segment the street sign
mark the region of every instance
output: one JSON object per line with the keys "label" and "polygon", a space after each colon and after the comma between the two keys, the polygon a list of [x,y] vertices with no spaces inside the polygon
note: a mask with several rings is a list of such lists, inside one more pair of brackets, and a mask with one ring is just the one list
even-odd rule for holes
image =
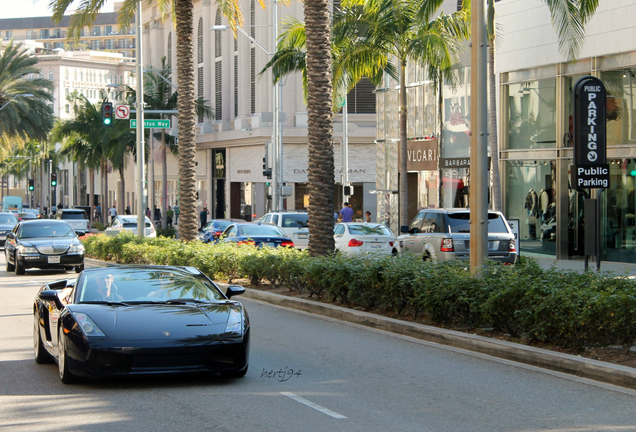
{"label": "street sign", "polygon": [[[146,119],[145,121],[144,119],[144,128],[165,128],[167,129],[171,127],[170,125],[170,121],[169,119],[163,120],[152,119],[150,120]],[[132,128],[136,128],[137,126],[137,120],[135,119],[131,119],[130,122],[130,127]]]}
{"label": "street sign", "polygon": [[118,119],[123,119],[121,120],[129,119],[130,111],[130,110],[128,105],[118,105],[115,109],[115,118]]}
{"label": "street sign", "polygon": [[587,76],[580,79],[576,84],[574,90],[574,154],[573,181],[576,189],[593,188],[608,188],[610,179],[609,172],[609,167],[606,161],[606,90],[602,80],[592,76]]}

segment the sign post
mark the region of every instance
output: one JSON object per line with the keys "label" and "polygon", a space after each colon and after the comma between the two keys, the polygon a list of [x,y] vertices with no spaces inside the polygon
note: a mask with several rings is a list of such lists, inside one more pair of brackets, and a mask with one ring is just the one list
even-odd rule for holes
{"label": "sign post", "polygon": [[576,190],[581,191],[590,188],[597,189],[597,198],[593,199],[591,194],[586,196],[584,217],[586,226],[593,229],[586,229],[585,244],[585,269],[588,270],[588,258],[591,254],[596,256],[597,268],[600,272],[601,249],[600,244],[600,212],[598,208],[602,191],[609,187],[610,177],[606,154],[606,90],[602,80],[592,76],[587,76],[580,79],[576,84],[574,90],[574,166],[571,175],[571,181]]}

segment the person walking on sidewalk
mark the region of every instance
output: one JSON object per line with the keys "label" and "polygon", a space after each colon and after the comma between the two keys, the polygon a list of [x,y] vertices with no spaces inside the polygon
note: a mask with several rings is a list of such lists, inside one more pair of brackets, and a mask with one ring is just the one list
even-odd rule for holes
{"label": "person walking on sidewalk", "polygon": [[172,219],[174,215],[174,213],[170,205],[168,208],[166,212],[167,218],[167,224],[168,226],[172,226]]}
{"label": "person walking on sidewalk", "polygon": [[340,212],[340,217],[342,222],[352,222],[353,218],[353,210],[347,201],[346,203],[345,201],[344,206]]}

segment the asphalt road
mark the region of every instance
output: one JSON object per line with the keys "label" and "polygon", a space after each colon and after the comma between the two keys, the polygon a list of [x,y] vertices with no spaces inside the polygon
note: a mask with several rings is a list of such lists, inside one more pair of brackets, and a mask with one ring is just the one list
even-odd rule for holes
{"label": "asphalt road", "polygon": [[0,259],[0,353],[0,430],[15,431],[271,431],[275,432],[392,431],[636,431],[636,392],[617,388],[513,363],[279,308],[253,301],[243,301],[250,312],[252,328],[251,368],[245,378],[235,380],[197,376],[179,376],[93,381],[67,387],[59,381],[56,365],[36,365],[32,358],[32,299],[42,282],[76,275],[50,272],[30,271],[19,277],[5,272],[3,255]]}

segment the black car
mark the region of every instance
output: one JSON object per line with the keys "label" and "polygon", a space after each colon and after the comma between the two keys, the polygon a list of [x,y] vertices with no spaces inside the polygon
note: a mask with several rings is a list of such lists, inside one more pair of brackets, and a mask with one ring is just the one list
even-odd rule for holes
{"label": "black car", "polygon": [[42,220],[32,220],[19,222],[7,236],[5,248],[6,271],[14,271],[18,275],[24,274],[26,269],[33,268],[45,269],[52,268],[69,270],[74,269],[78,273],[84,269],[84,248],[73,229],[64,221],[46,219]]}
{"label": "black car", "polygon": [[11,232],[16,225],[17,224],[17,220],[14,214],[7,212],[0,212],[0,246],[4,246],[6,239],[6,235]]}
{"label": "black car", "polygon": [[205,243],[216,242],[225,229],[231,224],[235,222],[241,223],[246,221],[240,219],[214,219],[209,221],[208,221],[206,225],[202,228],[200,232],[197,236],[197,240],[198,239]]}
{"label": "black car", "polygon": [[160,266],[123,266],[85,270],[74,280],[63,280],[46,284],[40,289],[35,299],[34,318],[34,355],[36,363],[44,363],[52,360],[58,363],[60,379],[65,383],[73,383],[84,377],[96,377],[199,372],[215,372],[227,377],[243,377],[248,368],[250,323],[247,313],[241,304],[230,298],[245,292],[242,286],[229,286],[225,294],[208,278],[196,268]]}

